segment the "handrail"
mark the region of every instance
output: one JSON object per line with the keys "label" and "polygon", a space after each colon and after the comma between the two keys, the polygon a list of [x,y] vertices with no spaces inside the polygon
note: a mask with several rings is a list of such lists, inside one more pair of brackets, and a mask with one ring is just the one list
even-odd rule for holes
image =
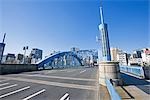
{"label": "handrail", "polygon": [[121,98],[111,83],[110,80],[106,79],[106,82],[107,88],[109,92],[111,99],[112,100],[121,100]]}

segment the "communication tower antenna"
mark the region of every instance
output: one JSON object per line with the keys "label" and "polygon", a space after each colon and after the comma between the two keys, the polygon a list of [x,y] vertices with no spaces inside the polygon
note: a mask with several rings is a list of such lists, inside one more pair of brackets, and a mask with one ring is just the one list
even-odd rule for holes
{"label": "communication tower antenna", "polygon": [[4,43],[6,34],[5,32],[4,35],[2,43]]}

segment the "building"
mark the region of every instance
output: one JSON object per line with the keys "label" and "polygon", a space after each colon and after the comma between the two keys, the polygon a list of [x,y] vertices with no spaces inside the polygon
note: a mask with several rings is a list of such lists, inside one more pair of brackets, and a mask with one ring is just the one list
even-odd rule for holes
{"label": "building", "polygon": [[130,55],[129,60],[129,65],[135,65],[142,66],[143,64],[141,53],[141,50],[136,50],[133,52],[134,53]]}
{"label": "building", "polygon": [[137,50],[133,52],[133,58],[142,58],[141,54],[141,50]]}
{"label": "building", "polygon": [[132,54],[129,60],[129,65],[135,65],[142,66],[143,65],[143,61],[142,58],[133,58],[133,56]]}
{"label": "building", "polygon": [[149,66],[150,66],[150,48],[144,48],[143,50],[142,48],[141,54],[144,65]]}
{"label": "building", "polygon": [[9,64],[15,64],[16,62],[15,57],[16,59],[15,54],[8,53],[8,54],[3,56],[2,61],[2,63]]}
{"label": "building", "polygon": [[128,65],[127,53],[126,53],[122,51],[120,51],[117,55],[117,61],[118,61],[120,65]]}
{"label": "building", "polygon": [[17,54],[16,57],[17,64],[22,64],[23,63],[24,55],[22,54]]}
{"label": "building", "polygon": [[43,51],[37,48],[33,48],[30,54],[31,62],[31,64],[35,64],[37,62],[42,59],[42,55]]}
{"label": "building", "polygon": [[4,50],[5,44],[4,43],[0,43],[0,62],[1,64],[2,60]]}
{"label": "building", "polygon": [[111,55],[111,60],[114,61],[118,61],[120,65],[128,65],[127,53],[126,53],[121,50],[117,48],[112,48],[110,49]]}
{"label": "building", "polygon": [[117,48],[112,48],[110,49],[111,55],[111,60],[113,61],[117,61],[117,55],[119,51],[119,49]]}
{"label": "building", "polygon": [[79,56],[77,57],[81,57],[79,58],[83,60],[83,64],[86,65],[97,65],[98,63],[98,51],[94,49],[90,49],[92,50],[80,50],[75,53]]}
{"label": "building", "polygon": [[74,47],[73,46],[70,50],[74,52],[76,52],[80,50],[79,48]]}

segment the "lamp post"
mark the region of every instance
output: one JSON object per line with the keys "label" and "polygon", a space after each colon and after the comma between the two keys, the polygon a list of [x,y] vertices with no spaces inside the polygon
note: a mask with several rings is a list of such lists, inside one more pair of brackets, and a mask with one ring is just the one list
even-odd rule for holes
{"label": "lamp post", "polygon": [[24,64],[25,64],[25,60],[26,50],[28,50],[28,46],[24,46],[23,48],[24,52],[23,63]]}

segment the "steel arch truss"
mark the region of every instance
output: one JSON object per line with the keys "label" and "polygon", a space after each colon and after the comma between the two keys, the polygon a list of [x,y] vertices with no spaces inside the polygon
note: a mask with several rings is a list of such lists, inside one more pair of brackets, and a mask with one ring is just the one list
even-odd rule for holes
{"label": "steel arch truss", "polygon": [[[82,59],[79,57],[78,57],[76,53],[70,51],[68,52],[62,52],[51,55],[48,57],[44,59],[37,63],[37,66],[40,68],[41,67],[45,68],[43,67],[48,66],[56,65],[56,63],[63,62],[62,66],[66,64],[68,64],[64,61],[61,60],[68,58],[66,57],[71,57],[77,61],[78,61],[78,62],[82,67],[83,63],[82,65]],[[71,60],[70,62],[72,62]],[[60,65],[61,67],[61,64]]]}

